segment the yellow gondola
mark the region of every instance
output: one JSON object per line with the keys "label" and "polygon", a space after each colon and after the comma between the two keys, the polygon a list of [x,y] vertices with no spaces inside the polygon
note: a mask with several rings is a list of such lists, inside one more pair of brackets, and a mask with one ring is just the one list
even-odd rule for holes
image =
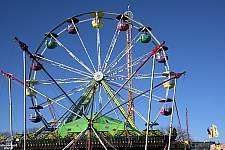
{"label": "yellow gondola", "polygon": [[168,89],[174,88],[175,84],[175,82],[173,80],[172,82],[168,81],[168,82],[163,83],[164,88],[170,88]]}
{"label": "yellow gondola", "polygon": [[95,18],[92,22],[92,26],[95,28],[101,28],[104,24],[104,22],[102,20],[98,19],[96,20]]}
{"label": "yellow gondola", "polygon": [[37,92],[31,89],[32,90],[27,89],[26,92],[26,96],[36,96]]}

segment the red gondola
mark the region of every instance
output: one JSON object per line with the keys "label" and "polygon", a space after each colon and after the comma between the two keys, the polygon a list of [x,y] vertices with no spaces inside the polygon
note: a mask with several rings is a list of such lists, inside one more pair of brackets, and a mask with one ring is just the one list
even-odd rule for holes
{"label": "red gondola", "polygon": [[161,109],[161,112],[160,113],[165,116],[168,116],[172,114],[172,108],[165,108]]}
{"label": "red gondola", "polygon": [[33,62],[31,65],[31,69],[35,71],[38,71],[42,69],[43,65],[38,63],[37,62],[35,66]]}
{"label": "red gondola", "polygon": [[125,23],[118,23],[117,28],[119,31],[126,31],[129,27],[129,25]]}

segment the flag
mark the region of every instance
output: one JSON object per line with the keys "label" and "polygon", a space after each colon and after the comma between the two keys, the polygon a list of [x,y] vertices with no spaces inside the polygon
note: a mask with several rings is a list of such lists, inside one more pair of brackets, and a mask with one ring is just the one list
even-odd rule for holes
{"label": "flag", "polygon": [[212,126],[211,127],[207,129],[208,134],[208,138],[212,138],[220,136],[219,135],[219,134],[217,126],[212,124]]}
{"label": "flag", "polygon": [[208,133],[208,138],[212,138],[213,136],[212,128],[209,128],[207,129]]}
{"label": "flag", "polygon": [[218,129],[216,125],[212,125],[212,126],[214,133],[214,137],[218,137],[219,135]]}

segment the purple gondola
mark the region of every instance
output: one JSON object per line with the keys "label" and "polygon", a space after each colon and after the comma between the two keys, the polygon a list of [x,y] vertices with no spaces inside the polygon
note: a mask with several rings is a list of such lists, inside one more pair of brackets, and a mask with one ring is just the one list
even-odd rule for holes
{"label": "purple gondola", "polygon": [[34,123],[37,123],[41,121],[41,117],[39,116],[32,116],[32,115],[31,113],[29,120]]}
{"label": "purple gondola", "polygon": [[156,61],[159,63],[165,63],[166,61],[167,59],[168,61],[168,56],[165,56],[167,57],[160,55],[162,54],[158,54],[156,57]]}
{"label": "purple gondola", "polygon": [[72,25],[67,27],[67,32],[70,34],[76,34],[78,30],[78,29],[75,25],[75,27]]}

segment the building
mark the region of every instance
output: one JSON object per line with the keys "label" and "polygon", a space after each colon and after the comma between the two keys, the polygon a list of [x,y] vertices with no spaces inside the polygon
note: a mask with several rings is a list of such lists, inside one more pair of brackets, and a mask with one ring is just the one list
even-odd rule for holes
{"label": "building", "polygon": [[190,146],[191,146],[190,149],[193,150],[210,150],[210,146],[213,144],[215,144],[215,142],[213,141],[193,141]]}

